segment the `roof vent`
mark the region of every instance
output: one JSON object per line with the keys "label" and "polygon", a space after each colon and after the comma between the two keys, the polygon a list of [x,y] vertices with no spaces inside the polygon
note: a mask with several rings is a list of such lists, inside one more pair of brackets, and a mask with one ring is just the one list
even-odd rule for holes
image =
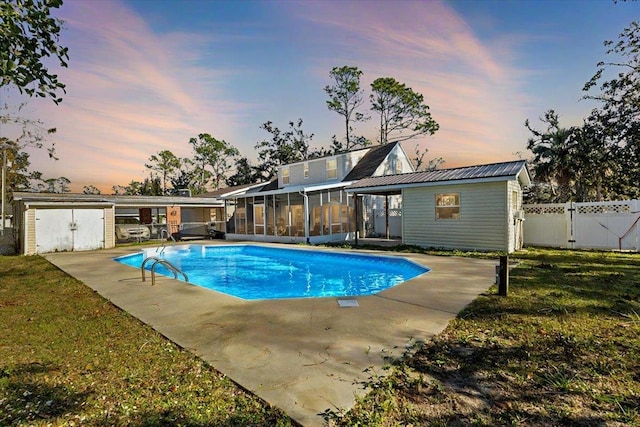
{"label": "roof vent", "polygon": [[178,189],[177,191],[177,195],[180,197],[191,197],[191,190],[187,188],[188,189]]}

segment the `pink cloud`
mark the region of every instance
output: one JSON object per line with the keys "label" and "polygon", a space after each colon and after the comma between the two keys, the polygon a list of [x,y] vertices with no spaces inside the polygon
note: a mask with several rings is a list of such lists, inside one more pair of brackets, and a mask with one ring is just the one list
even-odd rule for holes
{"label": "pink cloud", "polygon": [[[424,2],[341,2],[339,6],[330,2],[304,2],[296,14],[314,23],[321,34],[331,33],[335,39],[344,41],[337,54],[321,61],[316,66],[317,74],[324,75],[332,67],[346,64],[356,65],[364,72],[363,87],[367,93],[372,80],[378,77],[393,77],[423,94],[433,116],[441,126],[435,136],[404,143],[411,153],[415,144],[430,149],[430,156],[446,158],[446,166],[507,160],[512,159],[515,151],[524,150],[526,134],[523,124],[526,114],[527,97],[523,95],[518,78],[523,73],[514,63],[516,44],[505,37],[488,44],[482,42],[475,36],[470,25],[444,3],[436,1]],[[373,120],[360,129],[372,138],[375,134]]]}
{"label": "pink cloud", "polygon": [[93,184],[108,192],[113,184],[125,184],[133,179],[142,180],[146,174],[144,166],[150,155],[167,148],[180,156],[190,155],[189,138],[203,132],[214,132],[221,138],[232,136],[246,106],[224,98],[219,76],[224,73],[195,64],[194,59],[201,56],[202,36],[183,34],[155,34],[143,20],[120,2],[70,2],[63,10],[66,25],[65,42],[70,49],[70,66],[59,71],[61,80],[67,84],[67,93],[59,107],[45,101],[31,101],[37,108],[37,113],[47,124],[58,128],[55,140],[60,161],[52,163],[38,153],[32,153],[34,170],[46,170],[46,176],[65,176],[72,180],[72,191],[81,191],[83,185]]}

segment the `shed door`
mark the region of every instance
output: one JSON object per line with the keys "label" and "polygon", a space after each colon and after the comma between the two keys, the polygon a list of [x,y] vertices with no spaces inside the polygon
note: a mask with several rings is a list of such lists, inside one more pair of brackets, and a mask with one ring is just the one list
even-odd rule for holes
{"label": "shed door", "polygon": [[43,253],[67,251],[80,251],[104,248],[104,215],[102,209],[36,209],[36,253]]}
{"label": "shed door", "polygon": [[73,209],[36,209],[36,216],[35,232],[36,242],[36,253],[45,253],[59,251],[69,251],[73,250],[73,235],[70,229],[73,219]]}
{"label": "shed door", "polygon": [[99,249],[104,248],[104,211],[101,209],[74,209],[73,212],[73,235],[73,251],[81,251]]}

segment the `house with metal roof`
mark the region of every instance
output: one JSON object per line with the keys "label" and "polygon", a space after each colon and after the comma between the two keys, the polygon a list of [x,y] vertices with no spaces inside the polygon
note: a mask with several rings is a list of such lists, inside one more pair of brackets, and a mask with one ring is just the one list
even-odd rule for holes
{"label": "house with metal roof", "polygon": [[355,203],[343,189],[364,178],[414,172],[412,163],[399,143],[393,143],[280,166],[277,172],[277,178],[266,184],[251,187],[244,191],[221,196],[227,203],[229,221],[227,225],[227,239],[278,242],[305,242],[314,244],[355,239],[356,231],[364,228],[356,224]]}
{"label": "house with metal roof", "polygon": [[488,251],[493,250],[510,252],[521,249],[523,242],[523,225],[524,217],[522,207],[523,187],[530,185],[531,180],[525,161],[506,162],[395,175],[365,178],[347,186],[344,191],[355,200],[361,195],[402,195],[402,242],[406,244],[438,248]]}

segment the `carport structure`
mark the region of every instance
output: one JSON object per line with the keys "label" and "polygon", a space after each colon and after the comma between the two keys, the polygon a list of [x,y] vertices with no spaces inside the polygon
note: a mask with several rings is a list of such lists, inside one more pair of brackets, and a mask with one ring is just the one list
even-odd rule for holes
{"label": "carport structure", "polygon": [[224,202],[217,198],[195,197],[99,195],[14,192],[12,199],[14,214],[14,237],[18,253],[27,255],[53,252],[80,251],[114,248],[115,244],[115,215],[136,216],[142,223],[150,228],[152,238],[166,238],[170,232],[177,231],[186,224],[200,224],[216,221],[223,230],[226,223],[224,215]]}

